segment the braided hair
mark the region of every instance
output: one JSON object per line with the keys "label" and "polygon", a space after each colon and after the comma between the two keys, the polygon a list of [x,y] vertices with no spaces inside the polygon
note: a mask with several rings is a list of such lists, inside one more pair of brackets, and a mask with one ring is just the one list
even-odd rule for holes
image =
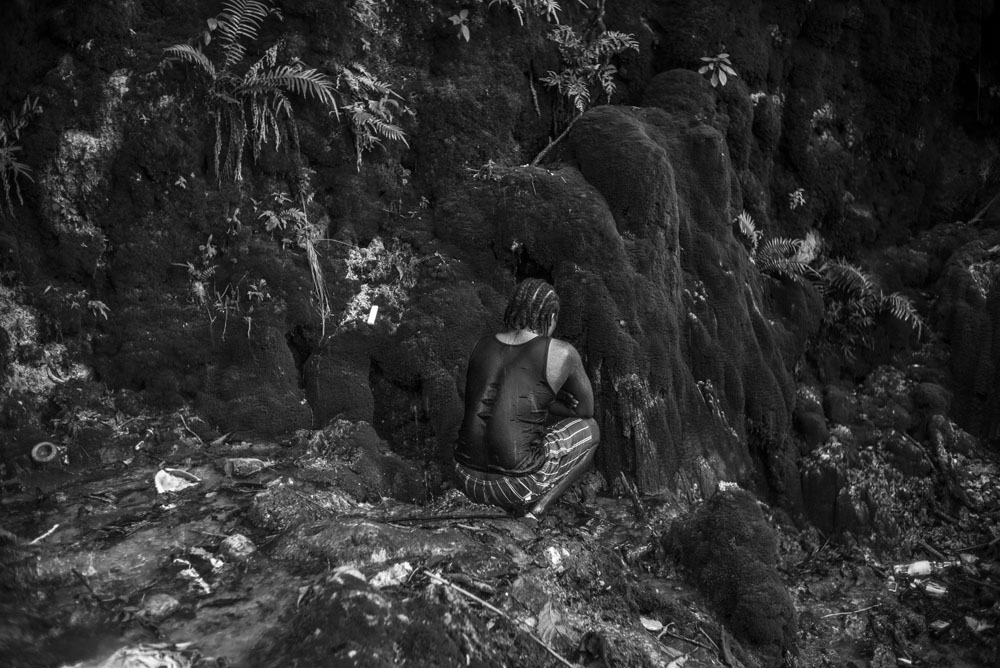
{"label": "braided hair", "polygon": [[518,284],[515,288],[504,315],[504,326],[509,330],[528,329],[541,334],[546,334],[550,319],[554,315],[558,318],[559,310],[559,299],[553,287],[543,280],[535,278],[529,278]]}

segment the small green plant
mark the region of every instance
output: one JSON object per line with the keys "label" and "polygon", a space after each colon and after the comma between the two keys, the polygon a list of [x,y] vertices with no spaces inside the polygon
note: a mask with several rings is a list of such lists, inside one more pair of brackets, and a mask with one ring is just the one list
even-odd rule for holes
{"label": "small green plant", "polygon": [[539,79],[547,85],[556,88],[560,94],[566,97],[579,115],[592,105],[592,92],[596,89],[605,94],[609,102],[616,87],[614,80],[617,68],[609,62],[611,57],[629,50],[638,50],[638,42],[633,35],[615,31],[606,31],[586,39],[577,34],[571,26],[561,25],[551,31],[547,38],[556,44],[564,68],[558,73],[550,70],[546,76]]}
{"label": "small green plant", "polygon": [[460,39],[464,38],[466,42],[470,42],[470,30],[467,23],[468,17],[468,9],[462,9],[457,15],[453,15],[448,18],[458,29],[458,36]]}
{"label": "small green plant", "polygon": [[[524,26],[524,20],[526,13],[530,13],[546,17],[549,21],[559,24],[558,13],[562,9],[556,0],[490,0],[489,6],[491,7],[496,4],[508,7],[517,14],[520,24]],[[587,6],[582,0],[578,0],[582,6]]]}
{"label": "small green plant", "polygon": [[247,51],[243,41],[256,41],[263,21],[271,15],[281,18],[280,13],[261,0],[224,0],[222,13],[207,21],[207,28],[200,36],[205,46],[216,45],[219,52],[216,63],[202,50],[202,45],[178,44],[165,49],[167,64],[176,62],[196,66],[205,79],[209,110],[214,120],[216,135],[214,162],[217,177],[242,181],[242,165],[245,146],[249,144],[255,160],[263,147],[273,141],[276,149],[280,147],[284,136],[283,123],[289,124],[294,139],[293,109],[288,94],[295,94],[305,98],[315,98],[339,117],[334,82],[325,74],[295,59],[285,64],[278,64],[280,42],[267,49],[262,57],[248,67],[242,66]]}
{"label": "small green plant", "polygon": [[22,131],[34,117],[40,114],[42,110],[37,98],[33,99],[29,97],[25,99],[20,109],[13,111],[6,117],[0,116],[0,180],[2,184],[4,199],[8,212],[13,216],[13,205],[12,188],[19,204],[23,203],[19,180],[22,176],[32,182],[30,167],[17,159],[17,155],[23,148],[18,144]]}
{"label": "small green plant", "polygon": [[789,209],[793,211],[805,205],[806,201],[804,189],[799,188],[794,191],[790,192],[788,196],[789,200]]}
{"label": "small green plant", "polygon": [[709,76],[710,83],[714,87],[720,86],[725,86],[730,76],[734,77],[738,76],[730,61],[730,57],[728,53],[720,53],[715,56],[704,56],[700,58],[705,64],[700,67],[698,73]]}
{"label": "small green plant", "polygon": [[849,359],[854,359],[858,350],[864,348],[871,348],[877,317],[882,314],[888,314],[913,328],[919,337],[925,328],[925,323],[909,299],[900,293],[885,294],[875,283],[871,276],[856,266],[844,260],[829,260],[819,270],[820,286],[824,299],[824,314],[819,335],[820,348],[835,348]]}
{"label": "small green plant", "polygon": [[383,139],[401,142],[408,145],[405,133],[396,123],[396,115],[410,110],[406,107],[400,104],[401,97],[390,88],[388,84],[379,80],[359,63],[354,63],[342,68],[337,79],[337,85],[345,84],[350,102],[340,106],[350,120],[356,153],[357,168],[360,172],[363,153],[381,145]]}
{"label": "small green plant", "polygon": [[781,237],[773,237],[763,242],[752,256],[752,258],[761,274],[798,280],[810,274],[811,270],[809,262],[802,257],[803,241],[799,239],[793,239]]}
{"label": "small green plant", "polygon": [[763,233],[757,227],[751,215],[746,210],[742,210],[740,214],[733,221],[744,238],[746,238],[750,246],[751,255],[756,253],[760,239]]}

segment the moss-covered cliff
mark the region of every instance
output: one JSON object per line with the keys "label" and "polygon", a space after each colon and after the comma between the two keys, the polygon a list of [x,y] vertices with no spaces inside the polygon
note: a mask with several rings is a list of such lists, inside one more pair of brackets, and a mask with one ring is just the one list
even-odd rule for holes
{"label": "moss-covered cliff", "polygon": [[[558,19],[592,41],[611,29],[633,35],[639,47],[596,62],[615,66],[611,95],[593,89],[591,106],[538,166],[526,166],[575,117],[571,102],[542,81],[569,66],[548,36],[554,24],[529,10],[521,20],[509,3],[371,0],[280,3],[229,71],[241,74],[274,44],[281,63],[304,63],[330,76],[340,113],[292,93],[294,119],[281,150],[265,144],[255,161],[248,146],[242,182],[217,175],[214,91],[191,63],[164,64],[164,48],[200,38],[223,7],[212,2],[116,0],[87,4],[7,2],[3,11],[2,109],[36,97],[43,110],[17,138],[33,180],[18,179],[25,199],[3,215],[2,292],[5,455],[11,460],[70,421],[69,388],[86,387],[102,406],[132,411],[136,399],[165,410],[192,404],[219,432],[280,433],[323,425],[336,417],[371,422],[393,448],[445,464],[458,421],[467,352],[475,338],[497,326],[505,295],[516,280],[530,274],[553,280],[565,303],[560,335],[578,345],[595,382],[604,441],[597,461],[609,479],[625,470],[645,492],[676,490],[697,496],[723,478],[743,481],[795,508],[801,506],[794,387],[822,314],[821,298],[808,283],[763,276],[733,219],[746,210],[763,239],[820,234],[823,253],[862,260],[874,246],[897,243],[938,222],[970,218],[996,185],[996,146],[988,139],[997,105],[995,48],[982,39],[996,23],[993,2],[651,2],[565,2]],[[739,75],[715,88],[696,69],[724,51]],[[406,141],[380,134],[371,118],[399,127]],[[204,51],[223,70],[217,38]],[[889,286],[916,294],[920,279]],[[388,87],[357,84],[360,71]],[[381,306],[373,325],[365,323],[372,303]]]}

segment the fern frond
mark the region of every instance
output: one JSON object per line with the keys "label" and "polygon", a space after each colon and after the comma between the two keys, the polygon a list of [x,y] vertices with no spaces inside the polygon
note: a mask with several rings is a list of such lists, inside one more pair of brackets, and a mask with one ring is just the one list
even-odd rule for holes
{"label": "fern frond", "polygon": [[179,44],[163,49],[168,61],[174,61],[197,65],[214,80],[216,76],[216,71],[214,65],[204,53],[200,49],[187,44]]}
{"label": "fern frond", "polygon": [[837,290],[845,294],[860,297],[868,297],[874,293],[875,287],[870,276],[858,267],[845,260],[830,260],[819,271],[825,282],[825,288]]}
{"label": "fern frond", "polygon": [[[774,237],[764,242],[754,253],[754,259],[760,272],[766,274],[786,277],[797,281],[812,271],[807,263],[797,259],[802,244],[802,240],[780,237]],[[746,218],[750,220],[750,224],[753,244],[760,233],[752,225],[752,221],[747,213]],[[739,218],[741,225],[743,224],[742,214]]]}
{"label": "fern frond", "polygon": [[337,110],[334,82],[330,77],[319,71],[296,64],[279,66],[245,79],[244,84],[248,89],[259,88],[271,90],[277,88],[284,89],[307,98],[312,97],[318,100],[323,104]]}
{"label": "fern frond", "polygon": [[225,0],[217,29],[220,43],[223,49],[225,57],[223,68],[228,69],[241,61],[245,54],[245,48],[241,42],[242,38],[251,41],[256,39],[263,21],[271,12],[271,8],[267,3],[260,0]]}
{"label": "fern frond", "polygon": [[920,316],[912,302],[908,297],[897,292],[886,295],[882,295],[881,306],[883,310],[889,313],[898,320],[909,325],[917,331],[918,336],[922,333],[926,325],[922,317]]}
{"label": "fern frond", "polygon": [[374,133],[386,139],[393,141],[401,141],[404,145],[408,146],[408,142],[406,138],[405,133],[400,127],[386,122],[376,117],[371,117],[368,124]]}

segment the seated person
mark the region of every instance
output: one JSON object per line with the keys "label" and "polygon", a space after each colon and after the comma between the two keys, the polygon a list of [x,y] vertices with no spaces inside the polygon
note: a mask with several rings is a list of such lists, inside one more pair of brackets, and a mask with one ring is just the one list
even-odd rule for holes
{"label": "seated person", "polygon": [[469,359],[465,395],[465,413],[454,453],[458,477],[466,495],[475,502],[495,505],[532,518],[540,514],[588,468],[599,441],[599,427],[593,418],[594,404],[593,391],[577,351],[571,344],[551,337],[559,314],[559,299],[553,287],[541,279],[528,279],[517,285],[504,315],[505,331],[480,338]]}

